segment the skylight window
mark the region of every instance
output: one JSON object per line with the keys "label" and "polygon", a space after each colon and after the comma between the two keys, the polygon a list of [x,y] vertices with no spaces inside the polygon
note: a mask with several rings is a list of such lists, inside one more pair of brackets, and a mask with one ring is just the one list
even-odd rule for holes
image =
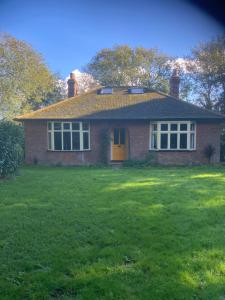
{"label": "skylight window", "polygon": [[144,93],[144,89],[142,88],[130,88],[129,91],[130,94],[143,94]]}
{"label": "skylight window", "polygon": [[113,88],[107,87],[108,88],[103,88],[100,90],[100,94],[113,94]]}

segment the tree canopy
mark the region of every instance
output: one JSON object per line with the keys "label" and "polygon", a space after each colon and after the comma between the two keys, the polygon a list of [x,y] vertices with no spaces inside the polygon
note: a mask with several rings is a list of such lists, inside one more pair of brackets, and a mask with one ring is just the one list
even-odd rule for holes
{"label": "tree canopy", "polygon": [[129,86],[141,85],[154,88],[163,91],[168,91],[168,82],[170,71],[170,67],[166,62],[168,61],[168,57],[160,52],[156,49],[146,49],[142,47],[132,48],[126,45],[116,46],[111,49],[107,48],[100,51],[93,57],[86,70],[97,80],[103,85],[109,85],[122,86],[131,85]]}
{"label": "tree canopy", "polygon": [[192,58],[196,63],[192,70],[191,74],[193,82],[192,87],[194,92],[197,96],[197,102],[201,105],[208,109],[214,109],[219,111],[225,114],[225,35],[217,37],[211,41],[201,44],[192,50]]}
{"label": "tree canopy", "polygon": [[60,92],[57,88],[57,78],[51,73],[40,54],[35,51],[32,47],[23,41],[18,40],[10,35],[2,34],[0,37],[0,104],[1,118],[7,119],[11,119],[16,115],[30,111],[44,105],[46,101],[53,97],[57,99]]}

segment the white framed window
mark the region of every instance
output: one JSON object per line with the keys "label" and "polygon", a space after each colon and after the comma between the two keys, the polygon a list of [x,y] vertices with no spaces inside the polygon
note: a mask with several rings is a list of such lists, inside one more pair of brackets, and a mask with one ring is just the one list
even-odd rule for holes
{"label": "white framed window", "polygon": [[150,123],[150,150],[172,150],[176,151],[189,150],[196,150],[196,122],[186,121],[159,121]]}
{"label": "white framed window", "polygon": [[83,151],[90,150],[90,124],[87,122],[59,122],[55,121],[53,122],[48,122],[47,126],[48,130],[48,150],[59,151]]}

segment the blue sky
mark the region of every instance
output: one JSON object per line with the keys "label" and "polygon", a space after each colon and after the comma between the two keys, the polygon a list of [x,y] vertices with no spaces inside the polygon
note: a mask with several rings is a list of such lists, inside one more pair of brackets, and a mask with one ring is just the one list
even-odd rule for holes
{"label": "blue sky", "polygon": [[213,19],[187,2],[180,0],[159,0],[155,1],[147,0],[130,1],[126,0],[103,1],[99,0],[35,0],[0,0],[0,31],[9,33],[28,42],[38,51],[43,54],[46,62],[53,72],[59,72],[63,78],[71,71],[75,69],[80,69],[88,63],[98,50],[120,44],[127,44],[133,46],[156,47],[167,54],[179,57],[190,54],[190,49],[201,41],[206,41],[223,32],[223,28]]}

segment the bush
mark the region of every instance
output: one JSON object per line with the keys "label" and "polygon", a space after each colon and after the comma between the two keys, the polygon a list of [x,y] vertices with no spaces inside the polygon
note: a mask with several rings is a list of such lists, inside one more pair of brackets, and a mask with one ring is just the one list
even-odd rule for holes
{"label": "bush", "polygon": [[139,168],[143,167],[147,167],[151,166],[156,165],[156,161],[155,157],[153,153],[149,153],[145,158],[146,159],[141,160],[129,159],[131,160],[124,161],[123,165],[126,167],[135,167]]}
{"label": "bush", "polygon": [[221,141],[220,157],[221,161],[223,161],[224,163],[225,159],[225,125],[222,130]]}
{"label": "bush", "polygon": [[209,163],[211,162],[211,159],[215,152],[215,148],[211,145],[210,144],[204,148],[204,154],[207,158]]}
{"label": "bush", "polygon": [[106,165],[108,162],[108,151],[110,143],[110,135],[108,130],[106,129],[102,129],[102,131],[100,133],[100,155],[99,160],[100,164]]}
{"label": "bush", "polygon": [[23,127],[15,124],[13,122],[5,121],[0,121],[0,177],[5,177],[11,174],[15,173],[19,165],[23,162],[24,154],[24,142]]}

